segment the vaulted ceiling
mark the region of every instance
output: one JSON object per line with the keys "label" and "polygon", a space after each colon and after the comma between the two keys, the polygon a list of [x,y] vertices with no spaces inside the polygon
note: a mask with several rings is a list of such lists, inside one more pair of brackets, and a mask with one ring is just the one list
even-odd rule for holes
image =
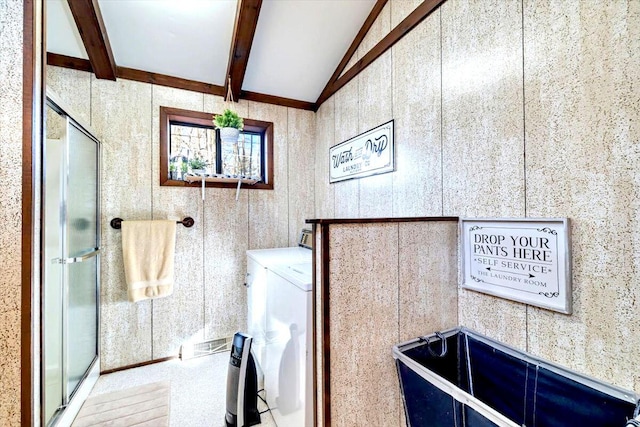
{"label": "vaulted ceiling", "polygon": [[93,71],[97,78],[109,79],[124,78],[195,90],[224,96],[230,93],[234,99],[251,99],[314,110],[319,99],[331,92],[331,86],[340,76],[351,56],[387,0],[46,0],[46,10],[48,64]]}

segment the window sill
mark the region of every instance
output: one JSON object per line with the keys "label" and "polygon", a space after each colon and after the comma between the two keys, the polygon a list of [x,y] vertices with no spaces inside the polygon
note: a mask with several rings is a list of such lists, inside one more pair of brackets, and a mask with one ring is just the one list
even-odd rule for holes
{"label": "window sill", "polygon": [[[201,182],[203,179],[205,182],[222,183],[232,183],[237,186],[238,182],[238,178],[227,177],[223,176],[206,176],[186,174],[185,180],[189,182]],[[259,182],[255,179],[241,178],[242,184],[253,185]]]}
{"label": "window sill", "polygon": [[[205,176],[205,177],[187,174],[184,180],[176,180],[168,179],[164,181],[161,181],[161,186],[188,187],[201,187],[203,179],[205,182],[205,187],[216,188],[229,188],[236,189],[238,185],[238,178],[233,178],[210,176]],[[254,179],[242,178],[242,188],[245,189],[268,190],[273,190],[273,184],[267,184]]]}

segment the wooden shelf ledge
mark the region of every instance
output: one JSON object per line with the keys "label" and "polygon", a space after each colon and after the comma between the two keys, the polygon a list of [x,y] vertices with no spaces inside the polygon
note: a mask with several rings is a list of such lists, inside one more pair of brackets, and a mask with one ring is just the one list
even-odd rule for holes
{"label": "wooden shelf ledge", "polygon": [[[206,182],[231,183],[237,184],[239,179],[239,178],[217,176],[199,175],[195,175],[187,174],[184,181],[191,182],[202,182],[203,180]],[[241,178],[242,184],[251,185],[258,183],[258,180],[250,178]]]}

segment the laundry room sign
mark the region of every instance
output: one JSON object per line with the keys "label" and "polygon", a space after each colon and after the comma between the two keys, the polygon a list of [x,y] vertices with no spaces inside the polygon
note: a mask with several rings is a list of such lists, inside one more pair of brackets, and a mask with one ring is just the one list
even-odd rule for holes
{"label": "laundry room sign", "polygon": [[568,314],[571,314],[571,289],[570,244],[568,234],[568,218],[557,219],[461,219],[461,249],[464,274],[462,287],[485,293]]}
{"label": "laundry room sign", "polygon": [[329,154],[330,168],[330,183],[394,171],[394,120],[390,121],[330,148]]}

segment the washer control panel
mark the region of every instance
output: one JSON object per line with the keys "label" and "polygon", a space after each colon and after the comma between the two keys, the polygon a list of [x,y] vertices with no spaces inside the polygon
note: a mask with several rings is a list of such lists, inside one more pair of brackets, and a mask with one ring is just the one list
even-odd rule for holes
{"label": "washer control panel", "polygon": [[301,233],[299,241],[298,246],[304,247],[308,249],[312,249],[313,243],[313,234],[311,230],[307,229],[303,229]]}

